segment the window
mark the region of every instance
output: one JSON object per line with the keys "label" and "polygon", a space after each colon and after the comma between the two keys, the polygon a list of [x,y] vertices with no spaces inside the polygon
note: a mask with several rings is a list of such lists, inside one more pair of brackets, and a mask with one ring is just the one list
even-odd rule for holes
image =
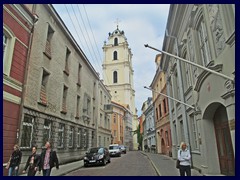
{"label": "window", "polygon": [[33,129],[34,121],[34,117],[28,115],[24,115],[23,125],[22,130],[21,145],[21,147],[26,148],[31,148],[33,137]]}
{"label": "window", "polygon": [[72,148],[73,146],[73,138],[74,128],[72,127],[70,127],[69,132],[69,148]]}
{"label": "window", "polygon": [[114,132],[114,137],[116,137],[116,133],[117,134],[115,129]]}
{"label": "window", "polygon": [[59,124],[58,135],[58,148],[63,148],[64,146],[64,133],[65,125],[63,124]]}
{"label": "window", "polygon": [[43,139],[42,146],[44,146],[47,141],[50,141],[51,135],[51,121],[46,119],[44,120],[43,135]]}
{"label": "window", "polygon": [[159,113],[160,119],[162,117],[161,106],[161,104],[159,104]]}
{"label": "window", "polygon": [[103,97],[102,98],[103,94],[101,90],[100,92],[100,102],[102,105]]}
{"label": "window", "polygon": [[80,86],[81,86],[81,72],[82,66],[83,65],[79,64],[78,69],[78,80],[77,85]]}
{"label": "window", "polygon": [[117,83],[118,79],[117,75],[117,71],[114,71],[113,74],[113,83]]}
{"label": "window", "polygon": [[51,43],[54,32],[54,31],[49,24],[48,26],[47,38],[46,43],[45,50],[44,54],[50,59],[51,59]]}
{"label": "window", "polygon": [[206,27],[204,21],[202,20],[199,24],[197,29],[198,33],[198,38],[200,47],[202,62],[201,64],[205,66],[207,66],[210,61],[210,53],[208,39]]}
{"label": "window", "polygon": [[192,125],[192,133],[193,139],[192,142],[193,140],[193,145],[194,149],[199,149],[198,139],[197,124],[196,120],[195,120],[193,115],[190,115],[192,116],[188,116],[190,117],[190,121]]}
{"label": "window", "polygon": [[103,146],[106,147],[106,137],[104,137],[104,139]]}
{"label": "window", "polygon": [[118,38],[115,38],[114,41],[114,46],[118,46]]}
{"label": "window", "polygon": [[158,121],[158,109],[156,107],[156,117]]}
{"label": "window", "polygon": [[42,80],[41,84],[40,97],[40,103],[44,105],[47,105],[47,84],[49,77],[49,73],[45,70],[43,68]]}
{"label": "window", "polygon": [[165,115],[167,112],[167,108],[166,99],[163,99],[164,111]]}
{"label": "window", "polygon": [[102,146],[101,141],[101,136],[99,136],[99,146]]}
{"label": "window", "polygon": [[63,93],[62,105],[62,109],[61,113],[62,113],[66,114],[67,112],[67,108],[66,104],[67,100],[67,96],[68,86],[67,88],[64,84]]}
{"label": "window", "polygon": [[176,93],[176,97],[174,98],[179,99],[180,99],[180,90],[178,80],[178,75],[179,74],[175,73],[175,79],[174,77],[175,81],[176,89],[175,95]]}
{"label": "window", "polygon": [[76,116],[76,117],[74,118],[79,119],[80,115],[80,97],[81,96],[77,95],[77,103]]}
{"label": "window", "polygon": [[83,130],[83,148],[86,149],[88,148],[88,132],[85,128],[85,130]]}
{"label": "window", "polygon": [[116,124],[116,116],[114,116],[114,124]]}
{"label": "window", "polygon": [[114,51],[113,56],[113,60],[117,60],[118,59],[117,55],[117,51]]}
{"label": "window", "polygon": [[169,140],[168,135],[168,131],[165,131],[165,136],[166,142],[166,146],[169,146]]}
{"label": "window", "polygon": [[77,147],[80,148],[81,144],[81,130],[82,129],[78,128],[77,135]]}
{"label": "window", "polygon": [[67,47],[66,52],[65,65],[64,73],[67,75],[69,75],[69,57],[71,53],[71,52]]}
{"label": "window", "polygon": [[99,124],[101,128],[102,125],[102,114],[100,112],[100,121]]}
{"label": "window", "polygon": [[15,39],[14,35],[10,33],[11,32],[7,30],[6,27],[3,27],[3,68],[4,66],[3,71],[3,73],[8,76],[10,75],[11,66],[12,62],[13,52],[15,43]]}

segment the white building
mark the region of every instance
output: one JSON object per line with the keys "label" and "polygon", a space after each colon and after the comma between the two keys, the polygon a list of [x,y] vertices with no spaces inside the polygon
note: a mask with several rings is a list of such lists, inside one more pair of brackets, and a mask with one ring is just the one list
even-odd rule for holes
{"label": "white building", "polygon": [[[135,105],[135,92],[133,84],[133,78],[132,55],[131,50],[128,46],[127,38],[125,36],[124,31],[120,31],[118,28],[111,33],[109,33],[108,42],[105,42],[103,48],[104,53],[103,68],[103,75],[104,83],[109,90],[112,96],[112,101],[122,104],[128,104],[130,110],[133,115],[132,123],[132,127],[133,131],[136,130],[138,122],[137,119]],[[136,136],[134,136],[133,143],[133,149],[137,149],[138,145]]]}

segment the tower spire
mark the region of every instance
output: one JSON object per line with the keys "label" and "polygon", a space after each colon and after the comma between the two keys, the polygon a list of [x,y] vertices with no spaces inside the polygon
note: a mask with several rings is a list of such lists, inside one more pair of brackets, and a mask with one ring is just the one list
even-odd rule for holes
{"label": "tower spire", "polygon": [[117,18],[115,22],[113,22],[117,24],[117,30],[119,25],[119,24],[121,21]]}

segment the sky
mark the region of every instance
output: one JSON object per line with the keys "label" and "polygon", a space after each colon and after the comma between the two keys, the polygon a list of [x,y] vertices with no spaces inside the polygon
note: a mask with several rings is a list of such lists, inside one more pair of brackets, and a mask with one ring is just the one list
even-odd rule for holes
{"label": "sky", "polygon": [[135,105],[138,111],[138,116],[140,116],[143,102],[147,100],[148,97],[152,97],[152,94],[150,90],[144,88],[144,86],[150,86],[156,71],[155,58],[158,52],[143,46],[147,44],[161,50],[163,42],[168,14],[170,5],[164,4],[71,4],[53,4],[54,7],[77,42],[93,66],[96,71],[100,73],[100,77],[102,78],[102,70],[103,52],[102,48],[105,40],[107,43],[108,33],[112,33],[117,27],[117,21],[118,23],[119,30],[123,30],[127,39],[129,46],[133,55],[132,62],[134,73]]}

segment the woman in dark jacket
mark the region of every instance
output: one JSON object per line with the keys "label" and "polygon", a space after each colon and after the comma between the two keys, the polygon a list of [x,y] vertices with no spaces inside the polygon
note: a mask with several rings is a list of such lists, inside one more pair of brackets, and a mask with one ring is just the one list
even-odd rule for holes
{"label": "woman in dark jacket", "polygon": [[19,164],[20,166],[22,156],[22,152],[20,150],[18,145],[16,145],[18,144],[14,145],[14,150],[10,158],[10,163],[8,172],[8,176],[18,176]]}
{"label": "woman in dark jacket", "polygon": [[[26,172],[27,168],[28,170],[28,174],[26,175],[31,176],[35,176],[35,175],[40,164],[40,155],[36,154],[37,149],[36,146],[33,146],[32,149],[32,153],[29,157],[26,163],[25,167],[23,171],[24,174]],[[29,168],[28,167],[30,168],[28,169]]]}

